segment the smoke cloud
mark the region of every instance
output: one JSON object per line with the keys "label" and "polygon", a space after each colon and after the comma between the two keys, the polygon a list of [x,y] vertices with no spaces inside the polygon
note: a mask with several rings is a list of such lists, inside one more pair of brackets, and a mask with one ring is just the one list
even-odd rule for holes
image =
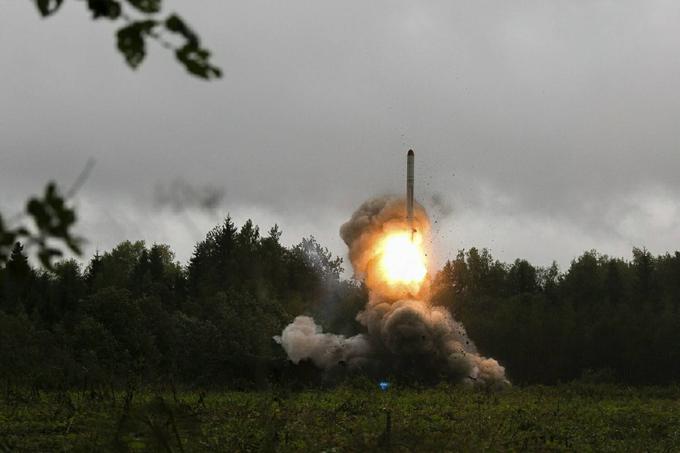
{"label": "smoke cloud", "polygon": [[[364,202],[340,229],[340,235],[349,248],[349,255],[356,277],[364,280],[370,292],[368,304],[357,316],[357,320],[365,329],[365,333],[350,337],[325,332],[309,316],[299,316],[274,339],[280,343],[292,361],[310,360],[317,366],[328,371],[344,368],[374,375],[404,375],[430,381],[444,378],[452,381],[493,385],[507,385],[505,370],[496,360],[479,355],[473,342],[469,339],[463,326],[455,320],[446,308],[429,305],[429,279],[425,278],[422,282],[397,283],[386,281],[379,268],[381,239],[394,232],[412,231],[405,218],[405,201],[397,197],[381,197]],[[417,204],[413,228],[421,238],[429,235],[429,219],[423,207]]]}
{"label": "smoke cloud", "polygon": [[[340,229],[340,235],[349,249],[349,257],[356,278],[363,279],[372,293],[379,294],[386,298],[395,299],[405,296],[424,298],[429,285],[422,283],[392,283],[386,282],[379,269],[380,251],[376,246],[381,239],[392,233],[407,231],[412,230],[405,217],[406,207],[405,199],[387,196],[369,200],[363,203],[353,214],[349,221],[343,224]],[[414,210],[414,227],[420,238],[429,236],[429,220],[426,212],[420,204],[415,203]]]}

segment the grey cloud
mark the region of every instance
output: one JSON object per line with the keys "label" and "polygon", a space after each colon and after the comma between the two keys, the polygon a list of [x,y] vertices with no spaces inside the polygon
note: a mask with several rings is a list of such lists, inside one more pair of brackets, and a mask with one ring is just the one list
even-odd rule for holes
{"label": "grey cloud", "polygon": [[[525,255],[547,263],[554,257],[563,262],[593,246],[609,254],[624,254],[630,245],[646,242],[659,251],[675,248],[680,238],[675,220],[662,218],[678,215],[671,201],[680,195],[677,120],[680,116],[680,30],[680,5],[667,2],[414,2],[396,1],[324,3],[304,2],[168,2],[168,10],[180,11],[195,26],[225,71],[223,80],[206,84],[186,76],[167,51],[152,44],[148,59],[136,73],[129,70],[114,49],[114,27],[91,21],[75,1],[52,19],[40,20],[31,5],[15,2],[5,3],[0,21],[0,54],[4,58],[0,95],[0,210],[12,209],[50,178],[68,184],[90,156],[98,163],[82,193],[100,207],[112,202],[128,209],[130,220],[154,204],[154,188],[180,178],[196,185],[225,188],[221,211],[266,212],[263,218],[276,219],[285,230],[327,237],[338,254],[345,253],[336,231],[342,219],[369,196],[403,192],[404,151],[416,148],[416,197],[425,204],[438,193],[456,210],[444,219],[438,240],[445,253],[470,245],[491,246],[504,260]],[[88,219],[83,235],[96,239],[100,235],[122,240],[137,229],[147,237],[155,232],[142,222],[116,229],[100,219]],[[534,243],[525,239],[524,231],[533,231]]]}

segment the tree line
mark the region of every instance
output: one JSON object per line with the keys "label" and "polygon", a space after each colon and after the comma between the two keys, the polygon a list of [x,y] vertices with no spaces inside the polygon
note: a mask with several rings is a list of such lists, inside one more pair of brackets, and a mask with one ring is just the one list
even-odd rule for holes
{"label": "tree line", "polygon": [[276,226],[263,236],[251,220],[238,227],[228,218],[198,243],[188,265],[180,265],[167,245],[125,241],[110,251],[95,255],[84,268],[74,260],[59,261],[50,268],[32,268],[20,242],[15,244],[5,265],[0,268],[0,376],[7,392],[19,385],[45,387],[119,387],[135,383],[175,382],[190,385],[223,385],[248,387],[281,377],[283,372],[305,373],[307,368],[290,366],[280,346],[271,339],[299,313],[311,313],[330,328],[346,333],[355,330],[354,317],[366,299],[365,290],[357,282],[341,280],[342,262],[310,236],[291,248],[280,244],[281,231]]}
{"label": "tree line", "polygon": [[564,273],[554,264],[547,268],[534,267],[525,260],[517,260],[510,265],[494,260],[489,251],[472,248],[446,263],[435,279],[436,294],[435,303],[447,306],[465,326],[470,336],[484,354],[498,359],[506,368],[511,379],[517,383],[553,383],[581,378],[641,384],[669,383],[680,379],[680,252],[655,256],[645,249],[633,249],[632,260],[613,258],[589,250],[573,261]]}
{"label": "tree line", "polygon": [[[169,382],[190,386],[225,386],[246,388],[276,382],[307,384],[320,382],[322,375],[309,363],[291,366],[280,346],[272,340],[298,314],[312,315],[326,330],[351,336],[361,330],[354,318],[367,301],[366,289],[359,281],[342,279],[343,262],[310,236],[292,247],[280,244],[281,230],[275,226],[264,235],[251,220],[238,227],[229,217],[200,240],[186,266],[178,263],[168,245],[126,241],[109,251],[95,254],[86,265],[65,259],[49,267],[33,268],[20,242],[15,243],[7,260],[0,267],[0,379],[7,393],[17,386],[51,387],[116,388],[133,382],[151,384]],[[446,307],[462,322],[481,353],[495,358],[505,366],[510,379],[516,383],[554,383],[584,377],[640,384],[676,382],[680,371],[680,252],[654,257],[647,250],[634,249],[632,261],[585,252],[562,273],[555,264],[547,268],[535,267],[523,259],[507,265],[494,259],[488,251],[471,248],[445,264],[434,277],[432,303]]]}

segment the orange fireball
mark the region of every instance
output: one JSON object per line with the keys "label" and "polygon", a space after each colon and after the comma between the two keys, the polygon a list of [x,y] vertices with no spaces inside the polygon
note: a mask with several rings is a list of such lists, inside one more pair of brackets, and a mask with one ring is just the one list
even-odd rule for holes
{"label": "orange fireball", "polygon": [[427,269],[424,251],[421,246],[422,244],[422,237],[418,234],[412,234],[408,232],[400,232],[390,234],[384,237],[378,245],[378,254],[380,255],[379,268],[381,272],[388,284],[409,284],[419,283],[423,281],[427,273]]}
{"label": "orange fireball", "polygon": [[422,243],[422,235],[404,230],[390,232],[379,238],[375,244],[374,254],[377,258],[374,277],[368,284],[380,292],[393,297],[404,297],[410,295],[414,296],[419,293],[427,275],[427,262]]}

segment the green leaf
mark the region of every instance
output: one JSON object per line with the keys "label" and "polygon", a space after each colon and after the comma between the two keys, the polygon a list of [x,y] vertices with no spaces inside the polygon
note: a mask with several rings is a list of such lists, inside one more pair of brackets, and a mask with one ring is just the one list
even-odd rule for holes
{"label": "green leaf", "polygon": [[45,194],[42,199],[34,197],[28,201],[26,209],[28,213],[34,220],[38,233],[30,238],[39,248],[38,256],[44,266],[50,268],[51,259],[56,256],[63,256],[61,251],[47,246],[47,239],[51,238],[61,240],[76,254],[81,254],[80,244],[81,240],[72,236],[69,230],[76,221],[75,211],[67,206],[65,200],[59,193],[54,183],[49,183],[45,190]]}
{"label": "green leaf", "polygon": [[52,262],[53,258],[60,257],[64,254],[58,249],[50,247],[42,247],[38,254],[38,257],[42,265],[47,269],[51,270],[53,269]]}
{"label": "green leaf", "polygon": [[44,17],[54,14],[59,8],[62,4],[64,0],[36,0],[36,5],[41,15]]}
{"label": "green leaf", "polygon": [[199,77],[206,79],[218,78],[221,77],[221,69],[213,65],[209,62],[210,52],[205,49],[200,48],[197,43],[192,43],[190,42],[185,45],[176,51],[176,55],[179,61],[184,65],[188,72]]}
{"label": "green leaf", "polygon": [[27,229],[23,227],[18,227],[20,228],[15,229],[13,233],[17,236],[28,236],[29,234],[28,230]]}
{"label": "green leaf", "polygon": [[211,64],[209,60],[210,52],[200,46],[200,41],[198,37],[188,25],[176,14],[172,14],[166,19],[165,24],[166,29],[171,32],[183,36],[186,41],[184,45],[176,50],[176,57],[185,67],[187,71],[196,76],[206,79],[219,78],[222,74],[220,68]]}
{"label": "green leaf", "polygon": [[92,13],[94,19],[101,18],[99,17],[107,18],[112,20],[116,19],[120,16],[121,12],[121,5],[119,1],[115,0],[88,0],[88,7]]}
{"label": "green leaf", "polygon": [[124,56],[128,65],[134,69],[144,60],[146,54],[145,39],[145,35],[149,34],[158,23],[152,20],[134,22],[120,29],[117,33],[117,46],[119,50]]}
{"label": "green leaf", "polygon": [[72,252],[78,255],[82,255],[82,251],[81,247],[83,240],[80,238],[75,238],[71,236],[69,236],[65,238],[65,242],[69,248]]}
{"label": "green leaf", "polygon": [[46,230],[49,226],[49,215],[47,212],[44,202],[36,198],[31,198],[27,204],[27,211],[33,218],[35,223],[39,230]]}
{"label": "green leaf", "polygon": [[137,9],[148,14],[160,12],[162,0],[127,0],[129,4],[130,4]]}
{"label": "green leaf", "polygon": [[9,247],[13,245],[16,239],[16,235],[14,231],[0,231],[0,248],[3,247]]}
{"label": "green leaf", "polygon": [[171,14],[166,20],[165,24],[166,28],[170,31],[181,35],[189,42],[198,45],[199,41],[198,36],[186,24],[180,17],[175,14]]}

